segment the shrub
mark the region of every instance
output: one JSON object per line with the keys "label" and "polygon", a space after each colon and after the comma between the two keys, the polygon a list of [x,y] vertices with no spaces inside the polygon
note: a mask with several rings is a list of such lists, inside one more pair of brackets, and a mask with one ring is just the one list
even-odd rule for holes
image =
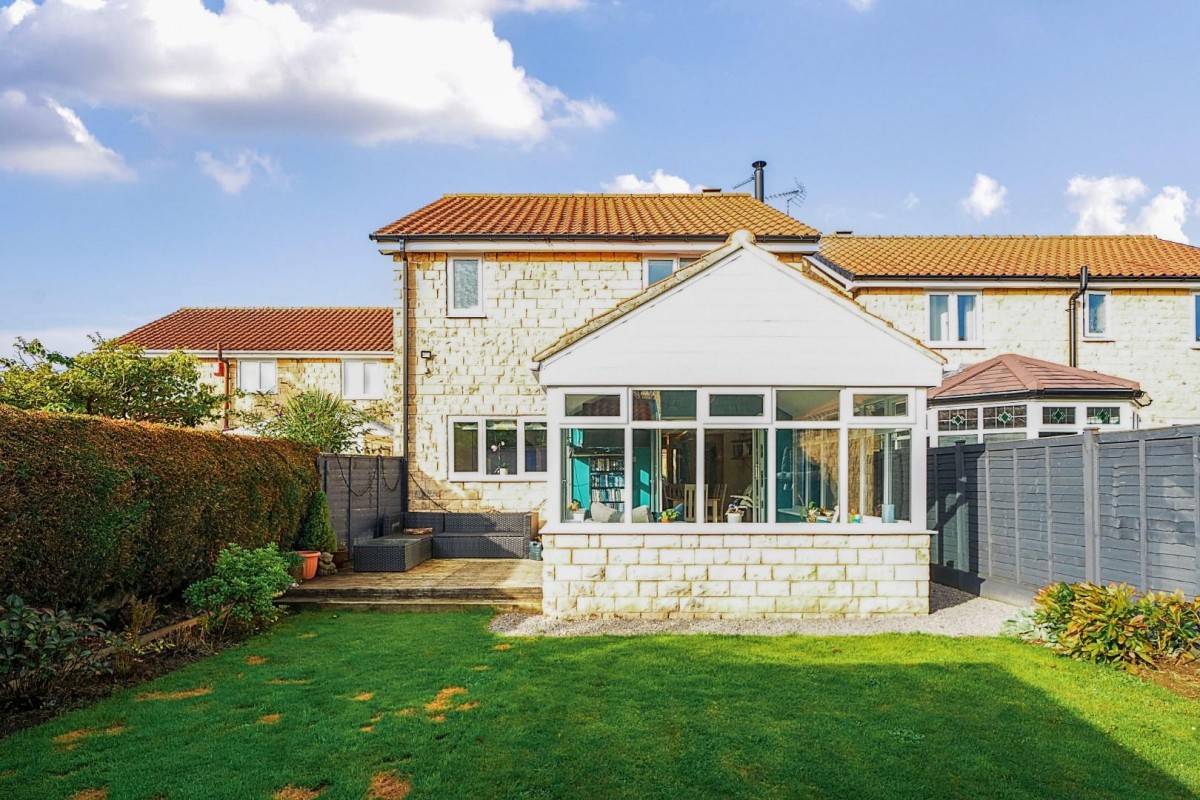
{"label": "shrub", "polygon": [[246,416],[250,426],[266,437],[285,439],[312,445],[327,453],[358,452],[357,440],[363,428],[371,419],[369,414],[352,406],[341,398],[320,390],[311,390],[292,396],[276,414],[256,422],[254,413]]}
{"label": "shrub", "polygon": [[272,542],[290,548],[319,485],[313,448],[289,442],[258,440],[142,423],[122,422],[91,417],[20,411],[0,405],[0,554],[0,586],[34,604],[73,607],[91,599],[169,596],[210,573],[220,551],[228,542],[257,548]]}
{"label": "shrub", "polygon": [[232,543],[220,553],[213,576],[190,585],[184,592],[185,599],[195,610],[209,614],[209,627],[217,627],[223,632],[231,627],[240,632],[249,632],[269,625],[277,619],[280,612],[272,601],[274,597],[288,588],[293,581],[287,569],[298,562],[296,554],[283,554],[273,543],[261,548],[249,550]]}
{"label": "shrub", "polygon": [[296,549],[325,552],[334,552],[338,545],[337,538],[330,521],[330,514],[327,496],[323,491],[317,491],[313,495],[295,545]]}
{"label": "shrub", "polygon": [[11,595],[0,603],[0,707],[15,710],[36,707],[48,698],[59,696],[88,680],[107,671],[107,664],[99,649],[106,643],[103,630],[95,619],[85,615],[77,616],[65,612],[29,607],[19,596]]}
{"label": "shrub", "polygon": [[1041,590],[1035,598],[1033,619],[1041,639],[1058,651],[1073,658],[1100,663],[1154,666],[1158,661],[1169,658],[1194,657],[1200,649],[1200,599],[1187,601],[1180,590],[1174,593],[1150,592],[1138,597],[1135,588],[1123,583],[1103,587],[1088,583],[1051,585]]}

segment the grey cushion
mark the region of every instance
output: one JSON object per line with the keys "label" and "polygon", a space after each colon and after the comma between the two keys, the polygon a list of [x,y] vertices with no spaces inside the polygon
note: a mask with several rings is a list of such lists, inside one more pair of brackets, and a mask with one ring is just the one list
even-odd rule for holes
{"label": "grey cushion", "polygon": [[598,502],[593,502],[590,507],[591,514],[593,522],[602,523],[607,523],[616,521],[620,521],[621,512],[602,503]]}

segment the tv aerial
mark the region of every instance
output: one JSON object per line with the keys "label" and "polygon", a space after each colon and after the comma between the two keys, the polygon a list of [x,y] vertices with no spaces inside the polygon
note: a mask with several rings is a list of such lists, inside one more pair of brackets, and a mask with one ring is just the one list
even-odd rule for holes
{"label": "tv aerial", "polygon": [[785,198],[785,205],[786,213],[791,216],[793,203],[797,210],[802,206],[806,199],[807,195],[806,187],[797,179],[793,177],[794,189],[767,196],[766,200],[773,200]]}

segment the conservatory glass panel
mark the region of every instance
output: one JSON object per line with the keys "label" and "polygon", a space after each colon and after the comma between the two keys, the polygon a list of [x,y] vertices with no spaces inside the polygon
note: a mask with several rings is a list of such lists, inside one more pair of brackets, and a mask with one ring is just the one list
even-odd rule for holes
{"label": "conservatory glass panel", "polygon": [[633,473],[632,492],[628,500],[632,503],[632,522],[660,521],[664,511],[670,509],[676,512],[678,521],[695,521],[697,508],[696,475],[696,443],[697,435],[695,430],[635,429],[633,433]]}
{"label": "conservatory glass panel", "polygon": [[572,504],[592,522],[621,522],[625,501],[624,440],[625,430],[621,428],[566,428],[561,431],[562,439],[561,483],[563,496],[563,521],[573,521],[575,509],[571,508]]}
{"label": "conservatory glass panel", "polygon": [[904,429],[850,429],[849,434],[849,505],[850,521],[908,522],[911,518],[912,450],[912,430]]}
{"label": "conservatory glass panel", "polygon": [[837,522],[838,482],[840,460],[839,429],[822,429],[818,430],[776,430],[776,522]]}

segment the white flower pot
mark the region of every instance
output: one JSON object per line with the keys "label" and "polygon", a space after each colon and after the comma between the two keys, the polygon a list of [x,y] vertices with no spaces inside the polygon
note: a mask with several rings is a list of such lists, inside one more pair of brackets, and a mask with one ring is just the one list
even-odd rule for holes
{"label": "white flower pot", "polygon": [[727,522],[731,524],[739,524],[743,522],[744,515],[741,513],[727,513]]}
{"label": "white flower pot", "polygon": [[576,511],[572,513],[572,518],[574,522],[585,522],[585,511]]}
{"label": "white flower pot", "polygon": [[502,466],[497,469],[496,474],[501,475],[508,475],[509,471],[506,466]]}

